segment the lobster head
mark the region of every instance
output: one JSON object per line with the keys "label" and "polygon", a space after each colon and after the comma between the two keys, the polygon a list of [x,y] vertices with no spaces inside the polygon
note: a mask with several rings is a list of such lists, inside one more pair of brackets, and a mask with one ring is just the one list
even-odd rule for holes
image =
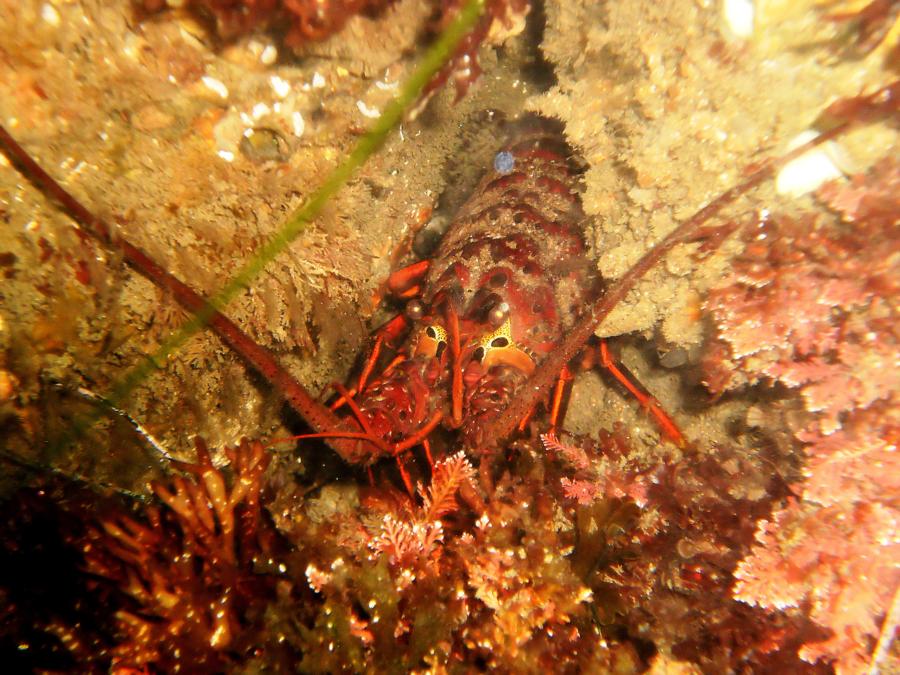
{"label": "lobster head", "polygon": [[467,303],[463,292],[443,293],[433,298],[427,309],[421,300],[410,301],[407,309],[412,325],[398,361],[371,382],[357,401],[361,427],[393,445],[415,438],[425,438],[421,431],[438,419],[444,428],[459,429],[466,447],[475,448],[489,443],[481,431],[486,423],[505,408],[534,370],[538,359],[553,346],[552,336],[556,327],[555,305],[544,291],[535,295],[518,288],[510,270],[499,266],[489,272],[495,286],[485,286],[472,294]]}

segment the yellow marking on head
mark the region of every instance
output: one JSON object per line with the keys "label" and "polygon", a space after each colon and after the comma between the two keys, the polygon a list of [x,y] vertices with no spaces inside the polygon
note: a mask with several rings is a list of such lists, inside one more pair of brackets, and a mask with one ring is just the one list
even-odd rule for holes
{"label": "yellow marking on head", "polygon": [[414,355],[424,355],[430,358],[438,356],[441,345],[446,345],[448,341],[448,334],[445,328],[437,324],[432,324],[427,326],[420,332]]}
{"label": "yellow marking on head", "polygon": [[478,348],[484,352],[480,362],[486,370],[495,365],[508,365],[518,369],[529,375],[535,370],[535,363],[532,357],[526,352],[516,345],[512,338],[511,318],[507,317],[503,324],[495,330],[483,336],[478,342]]}

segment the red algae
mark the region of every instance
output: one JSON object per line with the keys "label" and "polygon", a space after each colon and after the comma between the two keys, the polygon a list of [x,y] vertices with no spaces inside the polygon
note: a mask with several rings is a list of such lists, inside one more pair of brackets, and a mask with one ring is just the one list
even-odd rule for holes
{"label": "red algae", "polygon": [[819,194],[840,217],[818,214],[788,220],[772,214],[766,224],[745,231],[746,249],[735,261],[731,284],[710,294],[707,306],[717,326],[717,339],[728,345],[710,352],[705,364],[718,391],[762,380],[798,390],[808,415],[795,432],[805,454],[803,480],[795,487],[800,496],[758,524],[756,548],[736,569],[735,598],[773,610],[811,604],[810,618],[834,633],[830,639],[805,643],[799,653],[804,660],[834,659],[839,672],[864,671],[880,634],[889,636],[896,629],[886,619],[900,581],[898,540],[900,463],[897,446],[900,411],[895,375],[900,353],[896,299],[900,266],[897,185],[900,175],[896,161],[885,158],[867,174],[854,177],[848,185],[827,185]]}

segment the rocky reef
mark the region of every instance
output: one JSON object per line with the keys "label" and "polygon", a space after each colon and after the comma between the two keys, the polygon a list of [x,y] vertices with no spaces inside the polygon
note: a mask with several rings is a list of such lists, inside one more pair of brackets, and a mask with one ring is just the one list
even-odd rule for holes
{"label": "rocky reef", "polygon": [[[410,490],[389,462],[366,470],[343,465],[323,443],[283,440],[305,430],[212,334],[198,333],[122,403],[103,399],[128,366],[151,352],[187,318],[164,292],[122,266],[119,255],[92,242],[0,158],[0,418],[3,476],[0,486],[0,654],[19,671],[149,672],[891,672],[898,668],[897,626],[900,621],[900,402],[897,394],[900,256],[896,2],[496,2],[434,81],[418,107],[300,237],[227,309],[230,316],[314,392],[360,368],[371,328],[399,309],[379,302],[389,270],[427,255],[495,152],[503,123],[526,111],[558,118],[583,167],[584,228],[599,271],[611,284],[676,226],[770,160],[842,124],[846,132],[784,165],[653,267],[597,331],[675,420],[690,442],[671,444],[623,388],[595,369],[576,374],[564,424],[552,432],[541,408],[480,476],[479,449],[463,449],[450,435],[409,459]],[[70,190],[199,292],[213,293],[314,189],[384,108],[462,3],[260,1],[0,2],[1,121]],[[78,429],[83,412],[98,422]]]}

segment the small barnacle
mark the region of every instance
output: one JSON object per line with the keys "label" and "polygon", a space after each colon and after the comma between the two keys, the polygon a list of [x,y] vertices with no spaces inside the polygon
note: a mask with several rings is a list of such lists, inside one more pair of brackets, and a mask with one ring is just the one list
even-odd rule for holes
{"label": "small barnacle", "polygon": [[247,130],[242,136],[239,145],[240,152],[249,160],[259,163],[270,161],[283,162],[287,160],[291,153],[289,145],[283,136],[276,131],[265,127],[256,127]]}
{"label": "small barnacle", "polygon": [[513,171],[515,164],[515,159],[511,152],[507,151],[501,151],[495,155],[493,163],[494,170],[502,175],[507,175]]}

